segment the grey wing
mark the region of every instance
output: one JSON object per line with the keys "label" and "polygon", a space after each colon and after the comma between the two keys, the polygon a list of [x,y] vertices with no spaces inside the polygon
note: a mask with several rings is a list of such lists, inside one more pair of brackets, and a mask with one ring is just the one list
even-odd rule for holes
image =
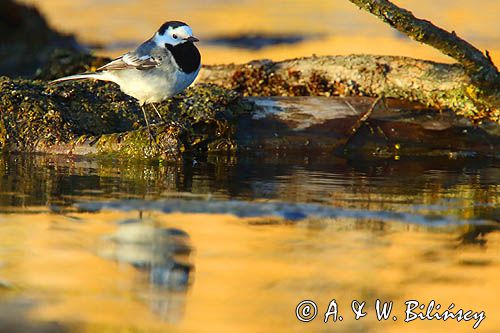
{"label": "grey wing", "polygon": [[159,66],[161,63],[161,59],[156,58],[148,54],[140,56],[135,50],[131,52],[127,53],[116,59],[97,69],[97,71],[113,70],[134,69],[143,70],[153,68]]}

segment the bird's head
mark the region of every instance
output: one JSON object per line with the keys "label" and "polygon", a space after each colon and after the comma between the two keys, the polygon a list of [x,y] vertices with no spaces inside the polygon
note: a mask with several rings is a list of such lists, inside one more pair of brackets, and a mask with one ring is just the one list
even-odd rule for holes
{"label": "bird's head", "polygon": [[174,46],[179,45],[183,43],[191,43],[200,41],[193,35],[192,29],[185,23],[178,21],[170,21],[163,24],[158,30],[154,36],[153,40],[157,45],[161,46],[166,47],[165,43]]}

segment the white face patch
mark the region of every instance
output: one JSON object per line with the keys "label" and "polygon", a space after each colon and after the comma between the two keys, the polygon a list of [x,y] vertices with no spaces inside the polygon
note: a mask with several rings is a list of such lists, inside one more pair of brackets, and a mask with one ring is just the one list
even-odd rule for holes
{"label": "white face patch", "polygon": [[162,46],[166,43],[174,46],[182,43],[186,42],[186,39],[193,36],[192,29],[188,26],[182,26],[174,28],[169,27],[165,32],[164,35],[160,35],[157,31],[153,39],[157,45]]}

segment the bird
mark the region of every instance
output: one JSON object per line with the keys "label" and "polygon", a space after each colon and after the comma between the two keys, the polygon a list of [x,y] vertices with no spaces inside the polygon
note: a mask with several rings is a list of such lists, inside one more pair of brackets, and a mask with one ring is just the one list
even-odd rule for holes
{"label": "bird", "polygon": [[115,82],[124,93],[137,99],[141,108],[150,136],[153,137],[145,110],[144,105],[151,104],[160,118],[162,118],[154,104],[178,94],[183,91],[194,82],[201,68],[201,55],[194,43],[199,42],[198,38],[194,37],[191,27],[186,23],[179,21],[167,21],[158,29],[152,37],[141,44],[135,49],[121,56],[98,68],[93,72],[89,72],[63,77],[50,82],[52,85],[68,81],[90,79]]}

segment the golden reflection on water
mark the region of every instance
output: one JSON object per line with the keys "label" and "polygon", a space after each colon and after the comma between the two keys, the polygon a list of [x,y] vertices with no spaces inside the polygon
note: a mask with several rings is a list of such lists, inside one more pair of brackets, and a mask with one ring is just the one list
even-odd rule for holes
{"label": "golden reflection on water", "polygon": [[[281,220],[264,218],[242,219],[229,215],[143,213],[144,222],[185,231],[194,250],[190,259],[194,267],[191,284],[186,291],[160,291],[151,285],[146,274],[126,263],[108,259],[102,255],[110,245],[107,238],[120,227],[117,222],[139,218],[139,212],[102,211],[97,213],[39,214],[0,214],[1,231],[0,278],[3,284],[1,309],[11,306],[9,301],[24,299],[35,303],[23,314],[19,313],[8,321],[0,320],[0,332],[16,331],[6,326],[33,323],[28,331],[36,332],[53,322],[57,322],[62,331],[79,332],[111,331],[116,332],[274,332],[278,331],[401,332],[470,332],[473,322],[431,321],[404,323],[404,300],[415,299],[426,303],[433,299],[446,307],[453,302],[460,308],[486,311],[487,319],[480,324],[479,332],[496,332],[500,324],[498,295],[500,236],[497,228],[470,226],[433,227],[367,220],[340,219],[306,220],[291,224]],[[303,299],[311,299],[317,302],[320,312],[316,320],[308,324],[298,322],[294,315],[295,307]],[[394,313],[399,321],[378,322],[373,312],[373,302],[377,299],[394,301]],[[336,299],[345,320],[341,322],[323,324],[320,317],[331,299]],[[353,320],[349,303],[354,299],[367,301],[368,316],[360,321]]]}
{"label": "golden reflection on water", "polygon": [[[240,62],[263,58],[270,58],[276,60],[313,55],[337,55],[359,53],[401,55],[447,62],[453,61],[432,48],[407,39],[371,15],[360,10],[347,0],[325,1],[321,0],[281,1],[254,0],[250,1],[163,1],[157,0],[135,1],[102,1],[78,0],[70,1],[48,0],[22,0],[39,6],[46,15],[53,26],[64,31],[74,33],[85,43],[114,44],[116,49],[98,53],[115,57],[128,49],[116,47],[120,43],[138,43],[148,38],[161,23],[167,20],[177,19],[188,22],[202,41],[214,36],[256,32],[319,35],[324,37],[292,45],[276,46],[254,51],[223,47],[201,43],[204,64]],[[500,8],[500,2],[496,0],[448,0],[434,1],[400,0],[394,2],[410,10],[418,17],[425,18],[448,30],[452,30],[482,50],[489,50],[495,63],[500,63],[500,26],[497,19]]]}

